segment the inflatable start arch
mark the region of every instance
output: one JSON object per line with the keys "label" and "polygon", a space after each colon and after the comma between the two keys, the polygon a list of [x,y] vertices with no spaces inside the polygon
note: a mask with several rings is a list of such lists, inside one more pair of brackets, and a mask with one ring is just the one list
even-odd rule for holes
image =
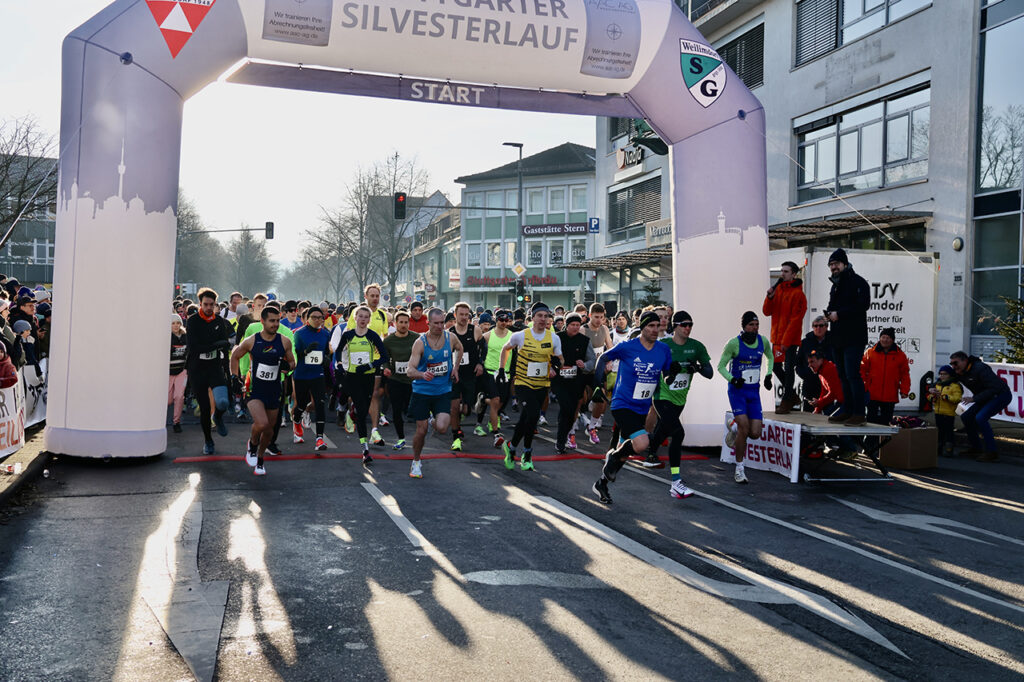
{"label": "inflatable start arch", "polygon": [[[167,319],[162,305],[172,288],[182,116],[184,100],[227,72],[229,82],[484,107],[645,119],[670,147],[675,301],[697,320],[695,335],[714,353],[738,330],[741,312],[756,307],[768,283],[764,119],[761,106],[671,0],[117,0],[67,37],[63,45],[63,88],[55,279],[46,446],[51,452],[87,457],[137,457],[162,453],[166,446]],[[96,293],[130,289],[143,304],[132,310],[132,327],[124,338],[103,338],[104,353],[97,353]],[[685,411],[689,442],[718,442],[726,403],[725,384],[719,377]]]}

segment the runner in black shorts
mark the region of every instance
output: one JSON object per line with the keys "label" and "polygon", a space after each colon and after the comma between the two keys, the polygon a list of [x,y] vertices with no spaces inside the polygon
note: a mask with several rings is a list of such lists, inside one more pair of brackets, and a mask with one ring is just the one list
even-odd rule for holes
{"label": "runner in black shorts", "polygon": [[260,476],[265,475],[264,456],[273,436],[274,427],[282,404],[281,372],[293,369],[296,365],[291,342],[277,332],[280,322],[279,312],[271,307],[265,307],[261,313],[262,331],[243,340],[233,351],[230,361],[232,388],[239,393],[244,386],[240,374],[240,359],[249,352],[251,358],[249,389],[245,396],[248,410],[253,419],[250,436],[246,450],[246,463],[254,468],[254,474]]}
{"label": "runner in black shorts", "polygon": [[463,350],[458,371],[458,381],[453,385],[452,394],[451,412],[453,441],[451,448],[453,452],[461,451],[465,436],[461,428],[461,419],[464,410],[466,415],[476,402],[477,388],[477,377],[481,376],[484,370],[480,355],[479,344],[483,335],[480,329],[470,323],[471,309],[467,302],[459,302],[454,306],[455,324],[450,331],[458,338]]}

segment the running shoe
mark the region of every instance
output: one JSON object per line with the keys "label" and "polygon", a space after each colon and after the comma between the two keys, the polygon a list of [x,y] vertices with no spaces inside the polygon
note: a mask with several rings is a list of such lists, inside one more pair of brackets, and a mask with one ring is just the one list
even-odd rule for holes
{"label": "running shoe", "polygon": [[543,414],[541,414],[538,420],[538,425],[543,426],[547,426],[548,424],[547,420]]}
{"label": "running shoe", "polygon": [[568,434],[568,440],[566,446],[569,449],[573,449],[573,450],[577,449],[577,443],[576,439],[575,434]]}
{"label": "running shoe", "polygon": [[617,472],[620,467],[614,466],[619,462],[616,462],[614,456],[613,457],[614,450],[610,450],[606,453],[604,466],[602,472],[604,477],[609,481],[615,482]]}
{"label": "running shoe", "polygon": [[253,471],[254,475],[259,476],[265,476],[266,472],[265,468],[260,466],[256,466]]}
{"label": "running shoe", "polygon": [[203,448],[203,455],[213,455],[215,452],[215,446],[213,441],[206,441]]}
{"label": "running shoe", "polygon": [[494,439],[493,446],[496,448],[501,448],[503,443],[504,443],[504,439],[503,435],[499,432],[494,432]]}
{"label": "running shoe", "polygon": [[350,413],[346,411],[344,419],[344,428],[347,433],[353,433],[355,430],[355,425]]}
{"label": "running shoe", "polygon": [[599,479],[593,484],[592,489],[598,496],[600,501],[604,504],[611,504],[612,500],[608,488],[607,484],[604,479]]}
{"label": "running shoe", "polygon": [[174,423],[172,429],[174,433],[180,433],[182,432],[182,428],[180,423]]}
{"label": "running shoe", "polygon": [[305,428],[310,428],[313,426],[312,417],[308,411],[304,411],[301,418],[301,426]]}
{"label": "running shoe", "polygon": [[412,478],[418,478],[418,479],[423,477],[422,470],[421,461],[415,460],[411,463],[411,467],[409,475]]}
{"label": "running shoe", "polygon": [[327,445],[323,437],[317,437],[315,445],[315,451],[323,451],[327,450]]}
{"label": "running shoe", "polygon": [[256,449],[251,442],[251,440],[247,440],[247,443],[245,457],[246,464],[251,467],[255,467],[258,461],[257,456]]}
{"label": "running shoe", "polygon": [[515,412],[519,412],[519,407],[517,399],[513,398],[511,406],[513,411]]}
{"label": "running shoe", "polygon": [[555,447],[555,451],[557,455],[567,455],[567,450],[565,445],[556,443]]}
{"label": "running shoe", "polygon": [[596,428],[591,428],[588,433],[589,433],[590,442],[595,445],[599,445],[601,441],[598,432]]}
{"label": "running shoe", "polygon": [[267,446],[266,450],[266,454],[273,456],[281,456],[282,452],[276,443],[272,443]]}
{"label": "running shoe", "polygon": [[400,450],[404,448],[406,444],[406,443],[405,439],[400,439],[392,446],[394,451],[395,450]]}
{"label": "running shoe", "polygon": [[379,415],[378,426],[381,427],[385,427],[390,425],[390,423],[384,414]]}
{"label": "running shoe", "polygon": [[478,424],[473,431],[476,436],[487,436],[487,431],[483,427],[483,426]]}
{"label": "running shoe", "polygon": [[509,446],[507,441],[501,445],[504,455],[504,467],[509,470],[514,470],[515,449]]}
{"label": "running shoe", "polygon": [[362,461],[365,466],[369,466],[372,464],[373,460],[366,445],[363,446]]}
{"label": "running shoe", "polygon": [[657,455],[650,453],[646,457],[642,464],[643,468],[664,468],[664,463],[659,459]]}
{"label": "running shoe", "polygon": [[510,418],[506,413],[500,411],[499,416],[499,424],[502,422],[507,422],[511,419]]}
{"label": "running shoe", "polygon": [[738,466],[735,470],[734,479],[736,483],[741,484],[747,484],[748,480],[745,475],[744,469]]}
{"label": "running shoe", "polygon": [[520,467],[522,471],[536,471],[532,461],[532,449],[524,449],[524,450],[520,458]]}
{"label": "running shoe", "polygon": [[214,421],[216,428],[217,432],[220,436],[225,437],[228,435],[228,430],[223,418],[223,415],[219,414],[214,414]]}
{"label": "running shoe", "polygon": [[383,446],[385,442],[376,428],[371,430],[371,436],[370,440],[371,444]]}
{"label": "running shoe", "polygon": [[302,424],[298,422],[293,422],[292,428],[293,432],[293,443],[297,444],[304,443],[304,430]]}
{"label": "running shoe", "polygon": [[685,485],[682,480],[675,480],[670,487],[670,495],[677,499],[684,499],[693,495],[694,491]]}
{"label": "running shoe", "polygon": [[584,430],[588,430],[590,427],[589,420],[585,414],[581,413],[577,419],[577,423],[578,427]]}
{"label": "running shoe", "polygon": [[474,408],[474,412],[478,414],[482,413],[484,411],[485,403],[486,398],[483,393],[478,393],[477,399]]}
{"label": "running shoe", "polygon": [[462,451],[462,439],[457,437],[453,441],[451,447],[451,451],[458,452]]}

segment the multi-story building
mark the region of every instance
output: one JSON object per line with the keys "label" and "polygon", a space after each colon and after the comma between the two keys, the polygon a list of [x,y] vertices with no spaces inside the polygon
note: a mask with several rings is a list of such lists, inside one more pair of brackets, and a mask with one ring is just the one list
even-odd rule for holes
{"label": "multi-story building", "polygon": [[403,301],[407,304],[413,299],[421,301],[428,307],[435,306],[447,309],[458,300],[461,279],[460,262],[460,209],[452,208],[440,213],[423,229],[416,233],[416,246],[412,262],[415,273],[412,294]]}
{"label": "multi-story building", "polygon": [[515,161],[494,169],[457,178],[455,182],[466,185],[462,192],[461,297],[471,303],[489,308],[513,307],[514,267],[519,261],[525,267],[526,289],[535,300],[542,300],[550,306],[568,306],[591,298],[594,292],[581,271],[566,268],[569,263],[586,260],[593,252],[593,238],[588,225],[595,208],[594,149],[570,142],[521,159],[523,194],[522,231],[523,257],[516,253],[520,235],[518,205],[519,162]]}
{"label": "multi-story building", "polygon": [[[1024,142],[1024,80],[1013,73],[1024,56],[1024,4],[1016,0],[964,0],[958,3],[916,0],[692,0],[690,19],[764,105],[767,118],[769,232],[773,247],[811,245],[932,252],[938,255],[939,304],[935,334],[938,359],[961,347],[989,355],[1005,342],[993,332],[993,319],[1006,313],[1002,296],[1019,297],[1022,278],[1022,173]],[[611,257],[631,266],[630,276],[610,270],[598,275],[598,299],[618,294],[620,302],[638,289],[633,282],[656,273],[666,277],[667,260],[653,261],[661,222],[669,217],[667,167],[662,157],[642,156],[629,143],[631,121],[599,120],[597,146],[598,210],[602,225],[596,257],[584,266],[596,269]],[[711,281],[723,275],[708,269]]]}
{"label": "multi-story building", "polygon": [[17,219],[17,223],[0,251],[0,273],[17,279],[23,284],[52,286],[53,277],[56,205],[53,170],[57,160],[45,157],[10,155],[0,155],[0,236],[5,235]]}

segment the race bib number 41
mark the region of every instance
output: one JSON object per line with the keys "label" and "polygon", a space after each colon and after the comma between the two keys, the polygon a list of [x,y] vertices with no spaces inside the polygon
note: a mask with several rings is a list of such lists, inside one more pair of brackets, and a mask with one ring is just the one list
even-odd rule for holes
{"label": "race bib number 41", "polygon": [[395,373],[401,375],[408,375],[408,362],[395,362]]}

